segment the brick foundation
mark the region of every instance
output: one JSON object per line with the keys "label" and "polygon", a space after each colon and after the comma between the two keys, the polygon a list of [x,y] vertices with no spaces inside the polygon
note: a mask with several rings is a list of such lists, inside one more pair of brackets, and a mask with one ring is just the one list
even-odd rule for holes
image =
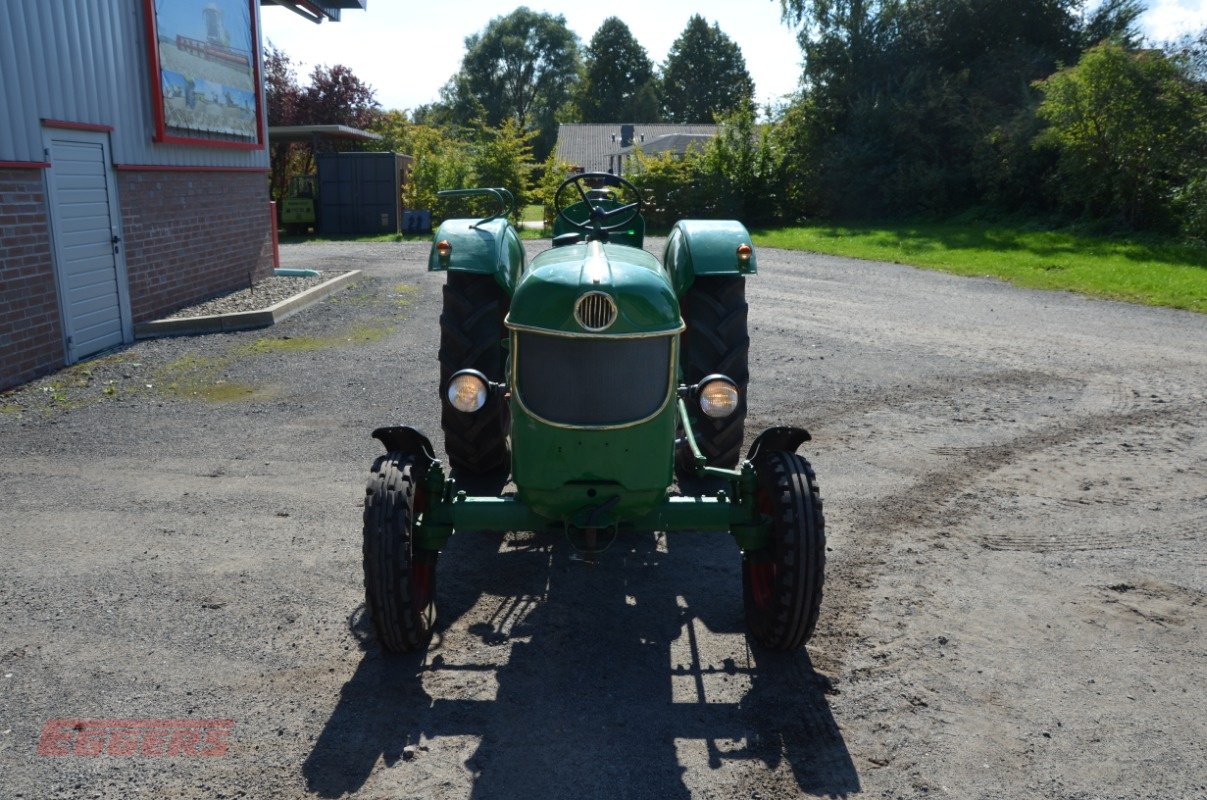
{"label": "brick foundation", "polygon": [[267,178],[263,173],[119,170],[118,183],[132,314],[135,323],[159,318],[179,308],[262,279],[273,272]]}
{"label": "brick foundation", "polygon": [[53,261],[43,171],[39,169],[0,169],[0,390],[25,382],[62,366],[65,356]]}
{"label": "brick foundation", "polygon": [[[135,323],[158,318],[179,308],[268,277],[272,270],[272,242],[266,177],[263,173],[119,170],[117,176],[131,308]],[[39,169],[0,169],[0,391],[60,368],[65,362],[64,337],[59,308],[43,170]]]}

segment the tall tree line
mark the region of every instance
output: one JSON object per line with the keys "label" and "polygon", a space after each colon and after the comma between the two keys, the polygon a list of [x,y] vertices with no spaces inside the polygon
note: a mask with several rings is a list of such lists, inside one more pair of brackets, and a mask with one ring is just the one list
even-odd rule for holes
{"label": "tall tree line", "polygon": [[550,158],[559,122],[722,122],[722,136],[705,151],[676,160],[647,160],[650,188],[668,197],[692,197],[691,214],[740,216],[751,224],[773,224],[811,218],[893,218],[948,215],[972,210],[984,214],[1021,213],[1119,228],[1175,231],[1207,241],[1207,31],[1162,44],[1144,42],[1136,29],[1140,0],[1105,0],[1088,10],[1088,0],[780,0],[785,22],[797,28],[805,63],[799,90],[770,120],[756,121],[751,82],[739,47],[716,26],[697,15],[690,19],[661,65],[656,65],[620,18],[607,18],[584,47],[561,17],[522,8],[493,20],[466,41],[466,55],[438,101],[411,112],[380,112],[369,89],[342,67],[317,69],[308,87],[299,87],[285,56],[270,50],[266,66],[270,122],[337,121],[378,130],[385,145],[417,156],[414,207],[432,207],[435,188],[469,185],[488,176],[522,195],[561,169]]}
{"label": "tall tree line", "polygon": [[1195,39],[1183,42],[1183,54],[1145,46],[1135,24],[1144,8],[1138,0],[1106,0],[1090,10],[1083,0],[780,0],[786,22],[799,27],[805,65],[800,94],[784,117],[791,130],[788,165],[797,188],[796,211],[813,216],[870,217],[946,214],[974,207],[1064,214],[1132,227],[1171,227],[1177,223],[1186,188],[1207,162],[1202,143],[1206,83],[1194,71]]}
{"label": "tall tree line", "polygon": [[672,46],[665,63],[657,67],[623,21],[616,17],[606,19],[584,48],[563,17],[521,8],[490,21],[483,31],[465,39],[466,51],[459,70],[443,88],[440,101],[416,110],[415,120],[423,123],[466,128],[478,122],[497,127],[505,118],[534,133],[534,152],[543,159],[554,147],[559,122],[658,122],[709,123],[752,104],[753,86],[740,47],[716,25],[694,14]]}

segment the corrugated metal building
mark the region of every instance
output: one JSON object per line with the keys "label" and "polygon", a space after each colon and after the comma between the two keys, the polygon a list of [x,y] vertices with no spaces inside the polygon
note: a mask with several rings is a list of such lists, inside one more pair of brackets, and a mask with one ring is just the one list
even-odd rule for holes
{"label": "corrugated metal building", "polygon": [[[4,0],[0,5],[0,390],[133,339],[133,325],[244,284],[271,272],[271,225],[266,174],[269,166],[262,84],[259,0]],[[276,0],[316,18],[338,19],[338,7],[364,7],[364,0]]]}

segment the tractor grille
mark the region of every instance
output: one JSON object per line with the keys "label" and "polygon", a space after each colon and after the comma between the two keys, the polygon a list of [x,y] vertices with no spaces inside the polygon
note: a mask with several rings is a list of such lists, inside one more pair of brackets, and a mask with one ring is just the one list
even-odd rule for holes
{"label": "tractor grille", "polygon": [[602,331],[612,325],[617,315],[616,305],[610,296],[602,292],[588,292],[579,299],[575,307],[575,318],[586,331],[597,332]]}
{"label": "tractor grille", "polygon": [[520,331],[517,344],[518,390],[524,406],[536,416],[553,423],[583,426],[608,426],[640,421],[653,415],[661,408],[668,395],[670,379],[672,335],[640,338],[550,336]]}

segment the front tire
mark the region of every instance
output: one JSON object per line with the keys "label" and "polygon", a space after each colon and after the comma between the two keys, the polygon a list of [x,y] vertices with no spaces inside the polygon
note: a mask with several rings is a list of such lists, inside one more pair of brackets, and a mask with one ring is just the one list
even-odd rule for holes
{"label": "front tire", "polygon": [[789,651],[798,649],[811,638],[819,616],[824,578],[825,538],[822,502],[813,470],[807,460],[795,454],[780,451],[767,454],[756,463],[759,509],[772,519],[771,541],[767,547],[743,554],[743,594],[748,630],[753,638],[768,648]]}
{"label": "front tire", "polygon": [[435,571],[438,552],[421,549],[415,545],[413,534],[416,512],[422,510],[422,493],[417,483],[422,476],[413,474],[415,458],[393,451],[375,460],[367,487],[363,518],[364,524],[363,563],[367,611],[383,649],[390,652],[406,652],[422,648],[430,638],[436,617],[435,598],[436,594]]}
{"label": "front tire", "polygon": [[441,421],[449,464],[454,469],[478,475],[494,473],[509,466],[510,460],[507,438],[510,426],[509,409],[503,396],[491,396],[483,408],[468,414],[457,410],[449,402],[446,394],[449,378],[460,369],[476,369],[493,382],[504,382],[506,358],[503,342],[506,332],[503,322],[509,307],[508,296],[492,276],[449,271],[443,293],[443,309],[440,319],[440,369]]}
{"label": "front tire", "polygon": [[[744,298],[744,276],[700,276],[684,295],[681,304],[686,327],[681,339],[681,360],[684,382],[691,386],[711,374],[724,374],[737,384],[739,401],[734,413],[724,419],[713,419],[692,408],[692,429],[701,452],[708,460],[708,466],[732,468],[738,464],[743,437],[747,403],[749,337],[747,328],[748,306]],[[695,469],[690,449],[684,446],[678,449],[676,457],[676,473],[681,478],[695,475]]]}

